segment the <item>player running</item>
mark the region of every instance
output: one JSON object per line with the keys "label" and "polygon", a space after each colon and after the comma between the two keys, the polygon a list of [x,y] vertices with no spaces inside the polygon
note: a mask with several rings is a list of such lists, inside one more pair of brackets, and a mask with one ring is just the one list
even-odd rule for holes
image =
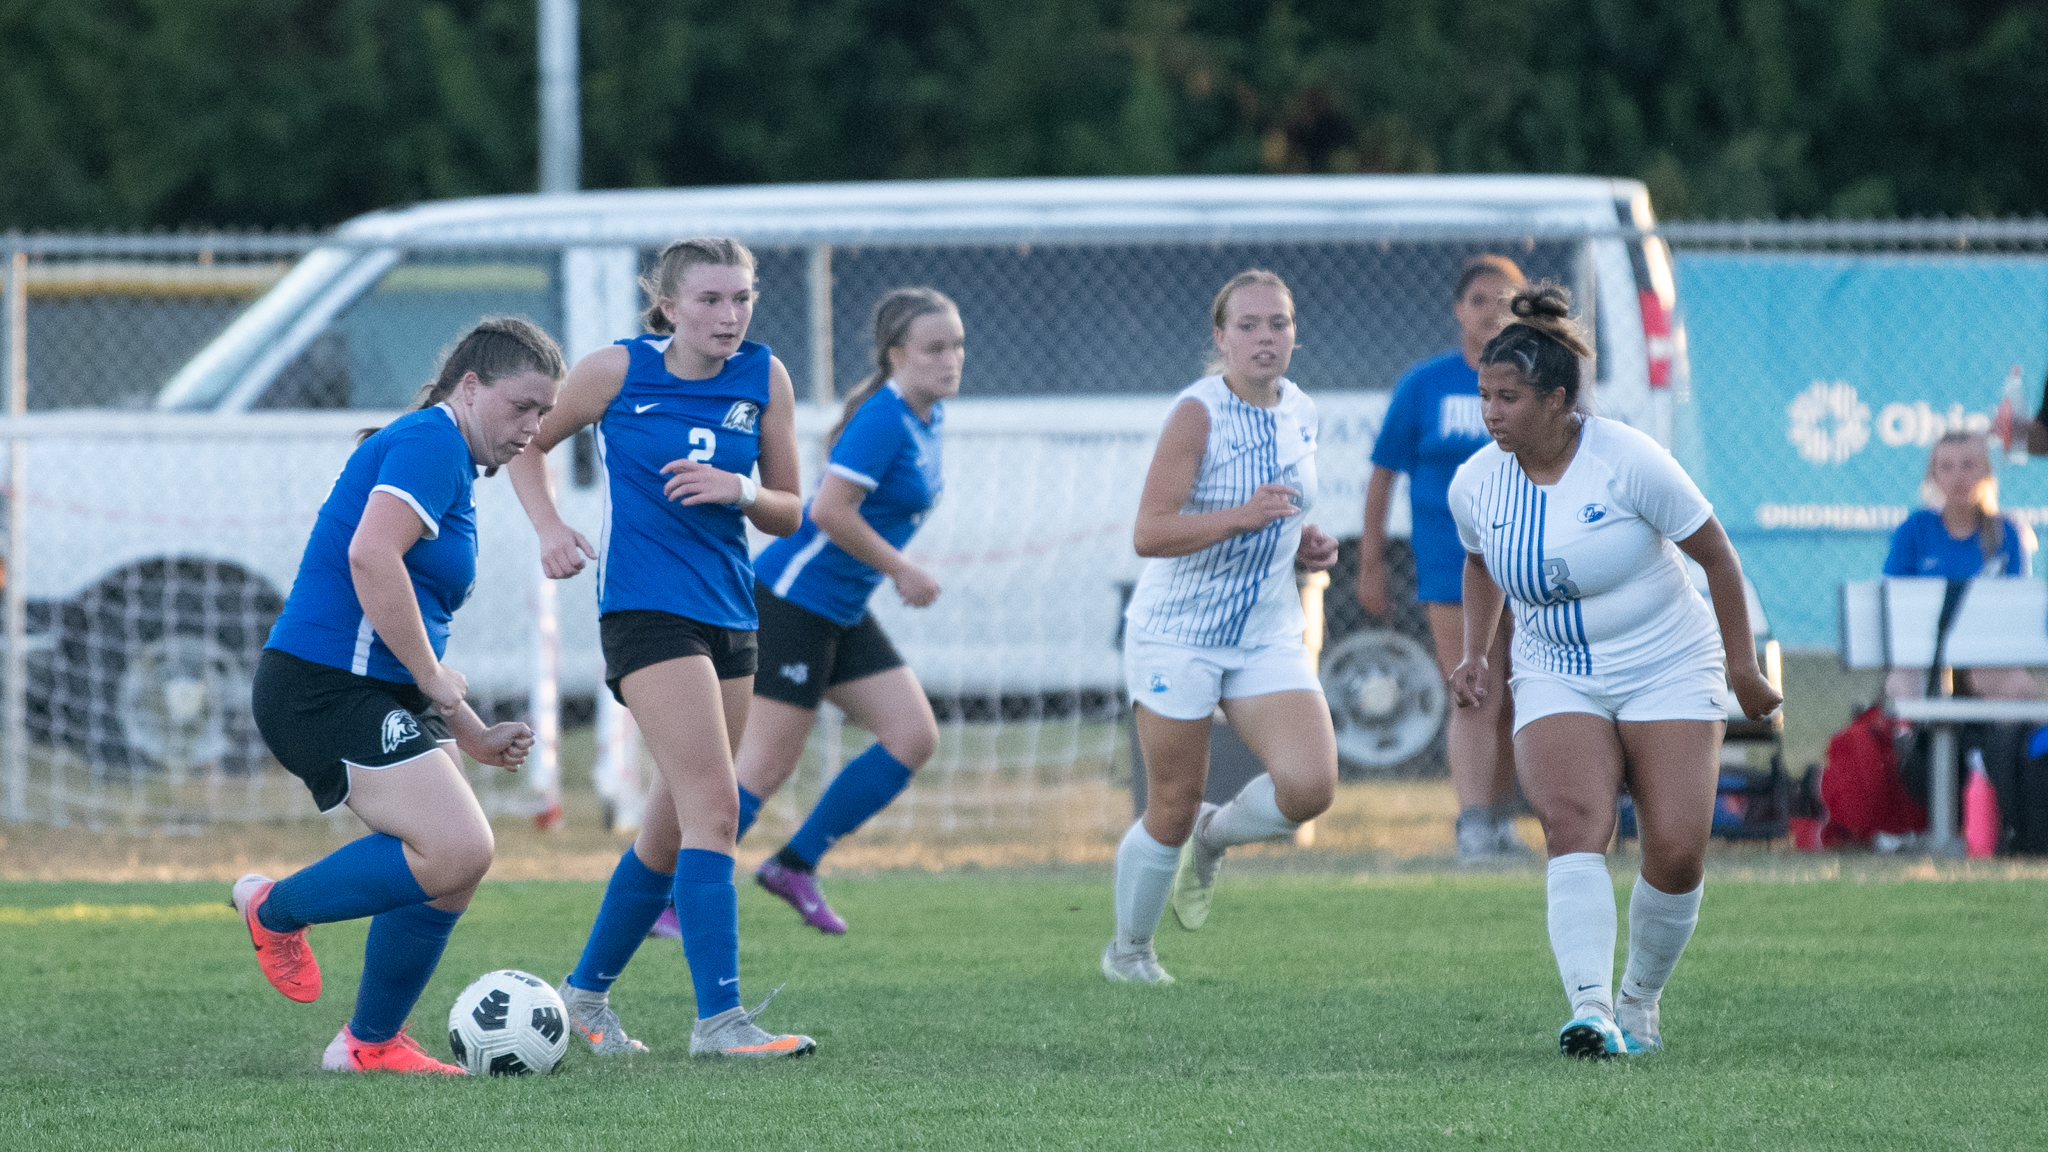
{"label": "player running", "polygon": [[[607,686],[633,715],[658,769],[639,836],[615,869],[581,958],[559,989],[574,1025],[597,1054],[645,1051],[622,1028],[607,995],[666,904],[674,902],[699,1014],[690,1041],[691,1055],[795,1056],[815,1049],[811,1037],[763,1032],[740,1001],[733,857],[738,810],[732,755],[746,720],[756,662],[756,614],[745,525],[782,537],[801,523],[793,389],[787,371],[766,346],[744,340],[755,302],[754,256],[734,239],[700,238],[667,244],[644,288],[652,302],[643,319],[650,333],[598,350],[577,363],[531,448],[510,465],[514,485],[540,539],[544,573],[569,578],[595,558]],[[561,519],[548,484],[544,453],[590,424],[595,425],[608,484],[601,552]]]}
{"label": "player running", "polygon": [[796,534],[768,546],[756,561],[761,654],[753,707],[737,756],[741,837],[761,806],[793,774],[822,699],[829,699],[877,741],[843,767],[788,844],[756,871],[756,882],[795,907],[805,922],[828,934],[843,934],[847,927],[816,886],[815,867],[825,851],[895,799],[937,748],[937,725],[924,689],[865,606],[885,575],[907,605],[922,608],[934,603],[941,586],[901,552],[938,500],[943,486],[940,437],[944,400],[958,393],[964,359],[964,329],[955,303],[932,288],[898,288],[880,299],[874,313],[875,368],[848,396],[840,421],[826,437],[828,468]]}
{"label": "player running", "polygon": [[[1137,553],[1148,558],[1126,614],[1125,673],[1146,773],[1146,810],[1119,844],[1115,870],[1116,933],[1101,955],[1101,970],[1112,981],[1172,983],[1157,960],[1152,938],[1170,896],[1178,920],[1191,931],[1206,922],[1217,865],[1230,845],[1291,836],[1299,825],[1326,810],[1334,797],[1337,759],[1331,718],[1303,641],[1305,622],[1294,577],[1297,567],[1320,572],[1335,563],[1337,542],[1302,519],[1315,500],[1316,409],[1306,395],[1284,376],[1295,342],[1294,302],[1286,284],[1270,271],[1250,270],[1228,280],[1213,302],[1214,372],[1180,393],[1166,421],[1142,491],[1134,534]],[[1221,808],[1201,801],[1207,779],[1212,715],[1220,703],[1228,722],[1268,769]]]}
{"label": "player running", "polygon": [[[1513,295],[1513,321],[1486,346],[1479,363],[1483,414],[1493,440],[1458,469],[1448,493],[1465,550],[1463,658],[1450,682],[1459,707],[1478,707],[1488,693],[1487,655],[1506,599],[1515,613],[1512,686],[1517,774],[1546,834],[1548,934],[1573,1014],[1558,1036],[1564,1055],[1602,1057],[1662,1048],[1659,997],[1697,922],[1729,686],[1746,716],[1761,720],[1783,702],[1757,666],[1739,560],[1702,493],[1665,450],[1638,430],[1585,413],[1577,404],[1583,365],[1592,355],[1563,288],[1547,282]],[[1618,917],[1604,852],[1614,833],[1617,795],[1625,784],[1635,804],[1644,861],[1630,898],[1628,955],[1617,1002],[1610,994]],[[1712,612],[1690,584],[1680,552],[1706,569]]]}
{"label": "player running", "polygon": [[324,1070],[462,1073],[463,1069],[432,1059],[403,1028],[494,854],[492,830],[448,744],[482,763],[516,769],[534,740],[524,723],[485,725],[467,705],[465,676],[441,663],[453,615],[466,598],[476,573],[475,468],[491,473],[523,451],[554,403],[564,361],[552,338],[524,319],[490,317],[462,336],[408,413],[368,435],[355,449],[322,506],[288,599],[260,657],[253,685],[253,718],[278,761],[306,784],[323,814],[345,803],[372,832],[275,884],[257,873],[242,877],[231,889],[267,979],[292,1001],[311,1002],[321,994],[321,976],[306,937],[307,926],[372,916],[354,1013],[322,1055]]}

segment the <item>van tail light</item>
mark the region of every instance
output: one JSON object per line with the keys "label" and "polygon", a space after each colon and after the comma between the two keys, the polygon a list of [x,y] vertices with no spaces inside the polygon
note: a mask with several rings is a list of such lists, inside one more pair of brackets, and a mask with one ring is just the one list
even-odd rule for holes
{"label": "van tail light", "polygon": [[1639,299],[1648,358],[1649,383],[1652,388],[1669,388],[1672,383],[1673,356],[1675,351],[1670,312],[1654,289],[1646,287],[1639,292]]}

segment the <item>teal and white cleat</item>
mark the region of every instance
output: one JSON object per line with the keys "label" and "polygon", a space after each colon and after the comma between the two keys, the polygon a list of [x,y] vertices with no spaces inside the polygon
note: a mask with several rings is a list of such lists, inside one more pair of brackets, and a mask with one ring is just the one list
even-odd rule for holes
{"label": "teal and white cleat", "polygon": [[1589,1014],[1570,1021],[1560,1030],[1558,1042],[1561,1055],[1592,1059],[1603,1059],[1626,1054],[1628,1050],[1626,1041],[1620,1028],[1608,1016]]}
{"label": "teal and white cleat", "polygon": [[1169,985],[1175,982],[1173,977],[1162,968],[1149,941],[1137,946],[1126,946],[1114,939],[1104,947],[1101,959],[1101,969],[1104,976],[1112,982]]}
{"label": "teal and white cleat", "polygon": [[1653,1000],[1643,1001],[1624,994],[1618,997],[1616,1004],[1616,1023],[1621,1029],[1628,1054],[1633,1055],[1662,1050],[1659,1001]]}
{"label": "teal and white cleat", "polygon": [[570,1025],[589,1045],[594,1054],[604,1056],[646,1052],[648,1046],[626,1034],[615,1011],[609,1006],[607,993],[590,991],[574,988],[565,979],[557,990],[568,1012]]}
{"label": "teal and white cleat", "polygon": [[1215,878],[1225,849],[1207,847],[1203,840],[1203,833],[1219,806],[1203,802],[1191,832],[1181,847],[1178,865],[1169,894],[1169,904],[1183,929],[1193,931],[1203,927],[1210,912]]}

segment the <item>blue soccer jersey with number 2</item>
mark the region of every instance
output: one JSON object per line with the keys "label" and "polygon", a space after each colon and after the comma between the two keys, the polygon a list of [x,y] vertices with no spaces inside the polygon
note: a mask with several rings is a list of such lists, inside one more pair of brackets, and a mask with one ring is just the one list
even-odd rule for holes
{"label": "blue soccer jersey with number 2", "polygon": [[724,628],[752,630],[759,626],[752,591],[753,576],[742,509],[735,505],[686,505],[663,496],[669,476],[660,469],[684,458],[742,475],[752,475],[759,455],[759,421],[769,402],[771,349],[748,340],[710,379],[683,380],[668,371],[663,357],[673,337],[647,334],[618,342],[628,348],[630,361],[622,386],[597,426],[597,439],[607,478],[597,573],[600,612],[653,609]]}

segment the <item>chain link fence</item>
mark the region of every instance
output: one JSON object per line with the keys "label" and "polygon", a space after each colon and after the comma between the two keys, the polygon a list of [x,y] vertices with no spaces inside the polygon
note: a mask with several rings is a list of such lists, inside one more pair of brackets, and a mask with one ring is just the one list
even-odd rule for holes
{"label": "chain link fence", "polygon": [[[1436,681],[1398,498],[1389,553],[1396,618],[1369,619],[1351,593],[1366,461],[1392,384],[1411,363],[1456,345],[1448,297],[1464,259],[1493,251],[1574,287],[1599,334],[1602,411],[1652,426],[1645,333],[1625,253],[1642,238],[1626,228],[1494,232],[1468,228],[1201,241],[758,243],[760,298],[750,336],[774,347],[798,384],[808,484],[817,478],[815,438],[836,414],[819,401],[867,372],[871,304],[887,287],[929,283],[959,300],[969,333],[968,369],[949,429],[946,499],[912,549],[947,587],[938,607],[919,614],[878,596],[874,608],[932,692],[947,735],[939,758],[884,826],[906,837],[1118,829],[1127,818],[1118,645],[1122,586],[1137,576],[1128,525],[1166,400],[1204,370],[1212,292],[1236,270],[1266,266],[1294,286],[1301,343],[1289,375],[1316,396],[1323,418],[1317,522],[1347,542],[1326,596],[1326,663],[1349,651],[1344,682],[1329,684],[1350,773],[1440,773],[1441,726],[1410,723]],[[642,300],[616,284],[648,266],[657,239],[610,247],[613,287],[592,286],[576,253],[532,240],[395,248],[293,236],[0,237],[8,294],[3,323],[16,411],[93,410],[12,421],[6,583],[20,643],[8,648],[7,816],[134,825],[304,816],[310,809],[296,783],[282,778],[248,725],[246,681],[325,491],[360,427],[406,403],[453,335],[484,312],[524,312],[579,350],[626,333]],[[1682,327],[1670,437],[1735,536],[1777,634],[1792,648],[1831,644],[1834,583],[1875,569],[1889,528],[1914,504],[1927,445],[1947,426],[1990,427],[2016,364],[2032,411],[2048,366],[2048,222],[1670,226]],[[525,708],[539,667],[531,535],[504,485],[480,484],[485,584],[458,621],[452,660],[505,715]],[[557,680],[571,724],[587,717],[598,690],[594,596],[586,577],[558,586]],[[595,525],[603,483],[587,438],[556,453],[563,504],[572,523]],[[2005,501],[2031,524],[2048,518],[2048,466],[2004,467]],[[782,807],[806,807],[840,758],[837,729],[825,723]],[[545,800],[523,785],[484,784],[495,811],[526,811]],[[609,291],[608,319],[591,327],[588,300]],[[1390,633],[1411,641],[1405,656],[1370,638]],[[233,323],[257,338],[217,340]]]}

